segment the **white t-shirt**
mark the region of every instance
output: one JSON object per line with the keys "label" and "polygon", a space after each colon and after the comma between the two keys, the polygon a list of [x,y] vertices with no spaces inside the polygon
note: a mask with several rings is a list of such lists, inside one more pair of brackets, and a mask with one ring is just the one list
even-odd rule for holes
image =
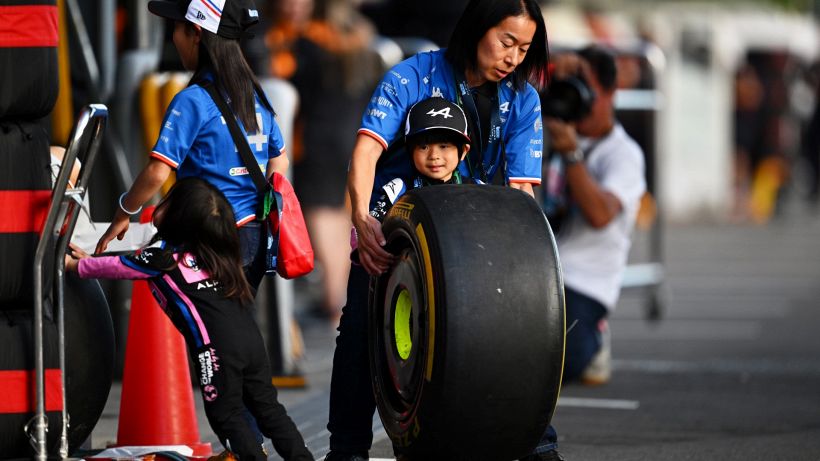
{"label": "white t-shirt", "polygon": [[629,137],[621,125],[617,124],[610,133],[595,144],[595,139],[579,138],[579,147],[587,153],[585,165],[589,173],[601,187],[619,199],[622,210],[608,225],[600,229],[595,229],[588,224],[577,205],[573,205],[556,238],[566,286],[598,301],[611,311],[615,306],[619,296],[621,282],[631,243],[631,236],[641,198],[646,189],[643,154],[637,143]]}

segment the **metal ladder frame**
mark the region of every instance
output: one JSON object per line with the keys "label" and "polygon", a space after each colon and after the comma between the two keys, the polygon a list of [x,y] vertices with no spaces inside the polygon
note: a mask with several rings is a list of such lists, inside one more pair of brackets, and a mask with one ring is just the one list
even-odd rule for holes
{"label": "metal ladder frame", "polygon": [[[46,434],[48,424],[45,412],[45,396],[43,318],[43,272],[45,259],[48,254],[54,255],[55,276],[54,287],[58,334],[59,367],[61,378],[62,420],[60,443],[60,458],[68,458],[68,420],[65,390],[65,352],[64,281],[64,254],[73,231],[86,192],[86,188],[102,139],[108,119],[108,108],[100,104],[91,104],[83,109],[74,128],[62,162],[61,168],[52,190],[52,197],[35,254],[34,267],[34,337],[36,414],[25,427],[35,451],[37,461],[47,460]],[[68,189],[70,174],[76,159],[80,159],[82,164],[78,179],[73,188]]]}

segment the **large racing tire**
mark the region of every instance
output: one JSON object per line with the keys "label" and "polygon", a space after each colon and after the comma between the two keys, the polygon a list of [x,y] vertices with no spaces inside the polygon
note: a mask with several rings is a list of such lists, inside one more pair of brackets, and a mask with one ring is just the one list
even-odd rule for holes
{"label": "large racing tire", "polygon": [[388,248],[398,259],[387,274],[372,278],[369,323],[370,361],[374,391],[381,420],[398,454],[410,460],[513,460],[532,452],[551,419],[559,393],[563,363],[565,326],[563,286],[555,241],[543,213],[529,196],[514,189],[490,186],[444,185],[411,190],[393,206],[383,225]]}

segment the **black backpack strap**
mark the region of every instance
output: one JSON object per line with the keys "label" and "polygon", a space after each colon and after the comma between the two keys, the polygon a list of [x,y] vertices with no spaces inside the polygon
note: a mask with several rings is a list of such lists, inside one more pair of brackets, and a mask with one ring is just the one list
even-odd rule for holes
{"label": "black backpack strap", "polygon": [[261,171],[255,157],[251,151],[247,139],[243,133],[233,113],[224,98],[213,83],[209,82],[202,85],[214,101],[222,114],[228,128],[238,151],[246,167],[251,178],[260,194],[267,191],[269,184],[264,175]]}

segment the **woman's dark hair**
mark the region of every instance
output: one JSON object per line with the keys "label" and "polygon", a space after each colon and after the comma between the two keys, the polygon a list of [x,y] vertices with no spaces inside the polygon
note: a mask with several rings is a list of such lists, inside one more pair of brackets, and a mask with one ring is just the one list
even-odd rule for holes
{"label": "woman's dark hair", "polygon": [[610,91],[615,89],[617,85],[617,68],[614,54],[601,46],[591,45],[584,48],[578,52],[579,56],[589,63],[591,69],[603,89]]}
{"label": "woman's dark hair", "polygon": [[212,279],[218,281],[224,291],[225,296],[238,299],[244,304],[253,301],[253,295],[242,268],[239,238],[232,207],[221,191],[201,178],[189,177],[177,181],[156,209],[162,209],[162,217],[157,225],[157,232],[152,241],[162,240],[172,246],[191,253],[196,257],[198,265],[209,273]]}
{"label": "woman's dark hair", "polygon": [[512,76],[514,85],[520,90],[528,80],[536,89],[541,89],[546,83],[547,66],[549,59],[547,33],[545,24],[541,10],[536,0],[471,0],[461,16],[453,32],[445,56],[456,69],[463,71],[477,68],[477,46],[488,30],[494,27],[508,17],[527,16],[535,22],[536,30],[532,42],[524,59],[517,67]]}
{"label": "woman's dark hair", "polygon": [[[230,106],[248,133],[258,132],[259,128],[256,117],[255,100],[255,90],[260,87],[259,82],[247,62],[241,49],[239,40],[225,38],[203,29],[200,42],[198,66],[197,72],[192,79],[192,83],[197,83],[201,78],[201,71],[211,71],[214,75],[216,84],[226,95]],[[273,110],[264,94],[259,94],[260,100],[272,113]],[[186,21],[187,32],[192,32],[194,26]]]}

